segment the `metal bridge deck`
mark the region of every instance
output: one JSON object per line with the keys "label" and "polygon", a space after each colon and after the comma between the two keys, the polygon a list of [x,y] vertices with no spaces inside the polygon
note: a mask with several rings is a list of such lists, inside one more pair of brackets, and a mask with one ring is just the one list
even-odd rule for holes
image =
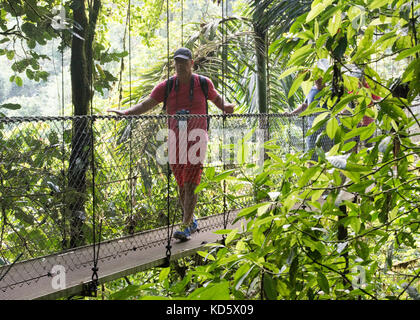
{"label": "metal bridge deck", "polygon": [[[0,284],[0,299],[7,300],[54,299],[82,294],[83,284],[91,281],[93,262],[93,246],[84,246],[73,250],[16,263],[7,274]],[[167,240],[167,226],[158,229],[142,232],[135,235],[108,241],[101,243],[100,247],[98,265],[99,284],[108,282],[132,274],[162,265],[165,261]],[[199,219],[199,231],[193,235],[189,241],[181,242],[171,239],[172,251],[171,260],[175,260],[192,254],[204,247],[206,243],[218,242],[222,237],[212,231],[223,228],[223,213]],[[63,266],[65,271],[65,289],[57,282],[58,275],[52,272],[54,266]],[[228,229],[240,227],[240,222],[231,225],[239,210],[229,213]],[[179,225],[175,225],[173,231],[177,230]],[[8,266],[0,268],[1,273]],[[4,285],[8,283],[14,283],[11,285]]]}
{"label": "metal bridge deck", "polygon": [[[0,284],[0,300],[56,299],[81,294],[85,284],[91,280],[93,263],[93,246],[89,245],[65,252],[16,263]],[[167,240],[167,226],[162,228],[150,230],[121,238],[102,242],[100,246],[98,265],[99,285],[119,278],[162,265],[165,261]],[[207,243],[213,243],[221,240],[221,236],[213,232],[224,228],[224,214],[216,214],[211,216],[198,219],[199,231],[193,235],[189,241],[181,242],[171,238],[171,261],[193,254],[204,247]],[[63,266],[65,270],[65,288],[54,289],[53,282],[56,274],[51,275],[54,266]],[[246,219],[241,219],[234,224],[233,223],[240,209],[231,211],[227,216],[227,229],[237,228],[242,230],[241,225]],[[355,195],[345,192],[340,196],[341,200],[353,201]],[[0,270],[1,275],[8,266],[7,266],[3,266]],[[306,207],[305,210],[317,210],[316,208]],[[175,225],[173,231],[179,230],[179,225]],[[296,203],[292,209],[297,209],[300,205]],[[318,199],[321,205],[326,201]],[[14,285],[4,285],[10,283]]]}

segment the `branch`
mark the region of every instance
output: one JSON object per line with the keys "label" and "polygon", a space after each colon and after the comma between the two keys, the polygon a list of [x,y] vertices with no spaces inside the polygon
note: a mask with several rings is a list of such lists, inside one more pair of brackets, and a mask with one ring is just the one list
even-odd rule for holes
{"label": "branch", "polygon": [[22,37],[27,38],[21,33],[23,32],[14,30],[17,26],[19,29],[18,25],[16,25],[11,28],[7,30],[0,32],[0,36],[1,35],[6,37],[10,35],[14,35],[20,37]]}
{"label": "branch", "polygon": [[400,299],[400,298],[410,286],[416,279],[420,278],[420,270],[417,274],[404,289],[399,295],[398,294],[397,300]]}
{"label": "branch", "polygon": [[[325,265],[322,263],[311,257],[305,249],[300,242],[298,238],[297,237],[297,242],[302,251],[306,254],[306,256],[310,259],[316,264],[320,265],[320,266],[325,268],[341,276],[348,284],[352,285],[352,283],[347,277],[345,274],[327,265]],[[357,288],[361,291],[372,298],[372,299],[377,300],[377,298],[376,297],[365,290],[361,288]]]}
{"label": "branch", "polygon": [[42,17],[37,11],[32,5],[31,3],[30,3],[26,0],[24,0],[25,4],[27,4],[35,13],[39,18],[43,19],[43,15]]}
{"label": "branch", "polygon": [[[360,177],[360,181],[361,180],[367,177],[376,173],[388,165],[389,165],[394,162],[397,162],[409,156],[413,155],[417,155],[417,153],[415,152],[411,152],[413,153],[410,153],[401,157],[390,160],[386,162],[379,167],[373,171],[365,175]],[[334,187],[318,188],[310,188],[313,190],[336,190],[344,188],[347,188],[356,183],[354,182],[349,182],[349,183]]]}
{"label": "branch", "polygon": [[25,247],[29,254],[33,259],[34,255],[31,250],[28,246],[26,239],[19,233],[11,223],[7,222],[7,224],[14,232],[20,239],[22,242],[23,247]]}
{"label": "branch", "polygon": [[[350,242],[357,239],[362,238],[369,234],[370,233],[381,229],[388,226],[398,219],[405,215],[410,213],[410,212],[420,208],[420,206],[416,206],[405,212],[404,212],[397,216],[393,219],[388,222],[382,224],[369,230],[362,234],[346,239],[345,243],[346,242]],[[317,240],[327,244],[343,243],[342,242],[344,241],[333,240],[335,241],[332,241],[319,239]],[[419,221],[416,221],[412,222],[406,224],[410,224],[419,223]],[[399,231],[402,227],[398,229]]]}
{"label": "branch", "polygon": [[[383,101],[390,95],[392,95],[392,93],[391,89],[379,82],[369,75],[365,74],[364,76],[368,78],[376,84],[382,87],[390,92],[382,101]],[[414,114],[409,106],[399,97],[397,97],[397,98],[404,107],[409,110],[409,112],[419,127],[420,127],[420,123],[416,116]],[[342,65],[341,66],[348,70],[347,66],[344,65],[344,62],[340,61],[338,62]]]}

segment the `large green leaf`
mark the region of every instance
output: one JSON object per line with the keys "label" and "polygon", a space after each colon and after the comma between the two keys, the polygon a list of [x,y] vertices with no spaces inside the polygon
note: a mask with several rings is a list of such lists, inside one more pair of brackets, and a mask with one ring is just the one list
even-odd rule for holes
{"label": "large green leaf", "polygon": [[277,300],[277,296],[278,296],[276,288],[276,280],[272,278],[272,276],[267,273],[264,273],[263,282],[264,287],[264,291],[267,296],[269,300]]}
{"label": "large green leaf", "polygon": [[290,89],[288,94],[288,98],[290,98],[298,89],[303,81],[306,75],[305,73],[302,73],[295,79]]}
{"label": "large green leaf", "polygon": [[117,292],[110,295],[110,298],[114,300],[125,300],[138,294],[139,290],[139,286],[137,285],[128,285],[128,286]]}
{"label": "large green leaf", "polygon": [[384,6],[389,4],[389,0],[373,0],[368,6],[370,10],[373,10]]}
{"label": "large green leaf", "polygon": [[356,252],[360,258],[364,259],[362,260],[367,260],[369,257],[369,249],[368,245],[364,242],[360,240],[355,242],[355,246]]}
{"label": "large green leaf", "polygon": [[394,101],[394,99],[388,99],[384,100],[379,103],[381,108],[380,109],[380,113],[384,113],[388,115],[391,118],[396,121],[400,121],[401,120],[406,121],[407,117],[403,110],[398,106],[398,102],[400,101]]}
{"label": "large green leaf", "polygon": [[242,264],[235,273],[233,279],[234,279],[235,289],[235,290],[239,290],[242,284],[246,279],[250,273],[253,269],[255,265],[251,265],[247,263],[243,264]]}
{"label": "large green leaf", "polygon": [[310,44],[308,44],[298,49],[293,53],[288,62],[287,65],[290,66],[294,64],[298,64],[306,59],[309,55],[313,53],[313,46]]}
{"label": "large green leaf", "polygon": [[9,103],[4,104],[0,105],[0,108],[10,109],[11,110],[16,110],[21,109],[21,105],[19,104]]}
{"label": "large green leaf", "polygon": [[311,21],[321,14],[326,8],[328,6],[332,4],[333,0],[326,0],[324,1],[314,1],[314,2],[310,11],[306,18],[306,21],[307,23]]}
{"label": "large green leaf", "polygon": [[331,36],[334,36],[337,32],[340,26],[342,21],[341,18],[342,13],[341,10],[338,10],[329,21],[328,26],[328,30]]}
{"label": "large green leaf", "polygon": [[339,124],[336,118],[334,117],[329,120],[328,121],[326,127],[326,132],[330,139],[332,139],[334,138],[337,131],[339,127]]}
{"label": "large green leaf", "polygon": [[271,203],[269,202],[266,202],[262,203],[256,204],[250,207],[242,209],[238,214],[237,217],[241,217],[246,216],[258,210],[258,208],[269,205],[271,205]]}
{"label": "large green leaf", "polygon": [[296,256],[292,261],[289,271],[289,279],[291,287],[294,288],[296,284],[297,270],[298,272],[299,263],[298,256]]}
{"label": "large green leaf", "polygon": [[230,300],[229,283],[228,281],[224,281],[215,284],[211,283],[206,286],[207,287],[202,287],[195,290],[188,296],[189,301],[190,300]]}
{"label": "large green leaf", "polygon": [[300,179],[299,178],[298,186],[301,187],[305,186],[309,181],[311,179],[315,178],[317,173],[321,170],[321,168],[317,166],[313,166],[306,169]]}
{"label": "large green leaf", "polygon": [[341,112],[350,102],[359,98],[363,96],[362,95],[356,94],[350,94],[341,99],[340,100],[337,104],[334,105],[332,112],[332,116],[334,116]]}
{"label": "large green leaf", "polygon": [[216,183],[221,181],[225,179],[231,175],[235,170],[231,169],[232,170],[228,170],[219,174],[213,177],[215,178],[211,179],[212,182],[216,182]]}
{"label": "large green leaf", "polygon": [[328,294],[330,290],[330,286],[328,280],[324,274],[323,272],[318,272],[317,275],[317,282],[321,290],[325,292],[324,293]]}
{"label": "large green leaf", "polygon": [[420,44],[416,46],[402,51],[395,59],[397,61],[401,60],[417,53],[420,51]]}

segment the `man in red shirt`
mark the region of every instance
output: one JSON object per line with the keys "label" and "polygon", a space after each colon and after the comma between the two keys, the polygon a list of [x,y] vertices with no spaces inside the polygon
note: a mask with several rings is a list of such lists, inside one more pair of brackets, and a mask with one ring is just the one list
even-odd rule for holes
{"label": "man in red shirt", "polygon": [[[187,240],[193,232],[197,231],[197,222],[194,216],[194,211],[197,201],[197,196],[194,191],[201,181],[202,167],[207,147],[207,117],[197,117],[186,120],[173,118],[168,120],[169,135],[168,142],[169,163],[176,179],[178,186],[181,206],[183,210],[183,224],[180,231],[174,232],[174,237],[181,240]],[[173,85],[166,100],[166,110],[169,115],[182,114],[206,114],[206,98],[200,85],[199,77],[192,72],[194,64],[191,51],[186,48],[179,48],[174,55],[175,68],[176,74],[173,78]],[[156,86],[144,101],[124,111],[109,108],[107,112],[114,112],[119,115],[136,115],[145,113],[164,101],[167,82],[167,80]],[[208,88],[208,99],[225,113],[233,113],[234,105],[225,101],[216,91],[211,80],[206,77]]]}

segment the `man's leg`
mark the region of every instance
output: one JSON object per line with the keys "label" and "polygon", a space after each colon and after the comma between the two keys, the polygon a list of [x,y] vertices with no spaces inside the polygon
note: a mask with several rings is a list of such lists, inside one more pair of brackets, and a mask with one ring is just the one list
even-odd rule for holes
{"label": "man's leg", "polygon": [[[188,240],[189,236],[196,231],[198,226],[196,221],[194,219],[194,210],[196,206],[198,197],[195,193],[196,187],[200,184],[202,172],[202,165],[205,155],[205,148],[203,149],[201,144],[194,155],[194,148],[188,159],[193,159],[194,164],[189,162],[183,166],[182,175],[183,189],[179,189],[180,193],[180,199],[183,203],[183,221],[184,229],[175,232],[173,237],[183,241]],[[195,161],[197,156],[201,161]],[[196,146],[191,143],[191,146]],[[200,154],[196,153],[200,152]]]}
{"label": "man's leg", "polygon": [[185,207],[184,208],[185,198],[185,186],[182,186],[178,185],[179,199],[179,203],[181,207],[183,213],[183,217],[184,217]]}
{"label": "man's leg", "polygon": [[184,182],[184,203],[183,208],[184,210],[183,223],[187,225],[191,224],[193,221],[193,216],[195,207],[197,203],[197,194],[194,192],[197,186],[196,184],[188,182]]}
{"label": "man's leg", "polygon": [[189,236],[196,231],[198,226],[196,222],[194,224],[194,210],[196,206],[197,202],[197,194],[195,194],[196,187],[200,182],[202,169],[199,167],[197,168],[189,168],[188,175],[186,175],[188,181],[184,181],[183,188],[180,188],[180,201],[184,200],[183,205],[184,214],[183,217],[183,229],[179,230],[174,233],[174,237],[182,241],[188,240]]}
{"label": "man's leg", "polygon": [[185,205],[184,207],[185,201],[185,191],[184,178],[185,180],[184,171],[185,169],[183,165],[175,164],[177,165],[171,165],[171,169],[177,182],[179,199],[178,200],[180,206],[184,217],[185,209]]}

